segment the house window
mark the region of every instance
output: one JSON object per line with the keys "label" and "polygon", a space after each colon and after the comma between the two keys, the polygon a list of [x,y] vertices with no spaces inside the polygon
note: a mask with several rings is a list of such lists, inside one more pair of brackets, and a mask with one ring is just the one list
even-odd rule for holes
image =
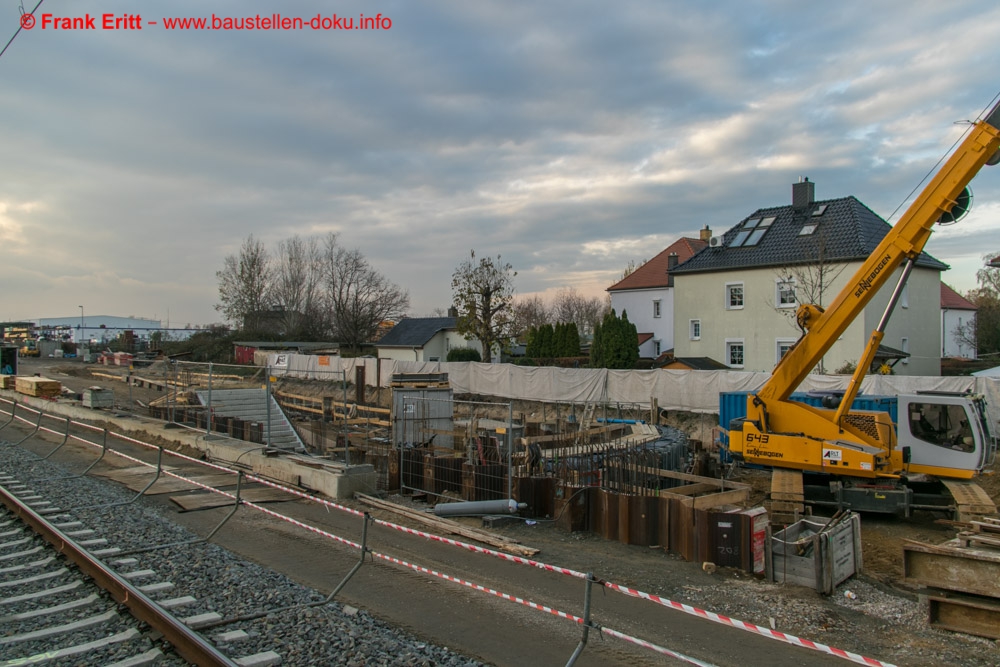
{"label": "house window", "polygon": [[908,289],[909,285],[904,283],[903,289],[900,296],[900,306],[903,308],[908,308]]}
{"label": "house window", "polygon": [[744,343],[743,339],[726,339],[726,358],[728,366],[735,368],[743,368],[744,364]]}
{"label": "house window", "polygon": [[805,224],[800,230],[799,233],[800,236],[809,235],[814,233],[818,225],[815,223]]}
{"label": "house window", "polygon": [[701,336],[701,324],[700,320],[696,319],[689,320],[689,336],[691,340],[700,340]]}
{"label": "house window", "polygon": [[742,309],[744,306],[744,287],[743,283],[730,283],[726,285],[726,309]]}
{"label": "house window", "polygon": [[661,300],[657,299],[658,300],[653,300],[653,318],[661,318]]}
{"label": "house window", "polygon": [[776,307],[781,308],[788,308],[795,307],[797,303],[795,288],[795,283],[793,279],[777,280],[776,287]]}
{"label": "house window", "polygon": [[661,341],[654,339],[653,344],[654,357],[659,357],[661,354]]}
{"label": "house window", "polygon": [[796,341],[793,339],[779,339],[776,340],[776,363],[780,361],[792,348]]}
{"label": "house window", "polygon": [[900,361],[904,364],[907,364],[909,360],[908,356],[909,354],[909,341],[908,337],[902,337],[901,340],[901,351],[907,354],[907,356]]}

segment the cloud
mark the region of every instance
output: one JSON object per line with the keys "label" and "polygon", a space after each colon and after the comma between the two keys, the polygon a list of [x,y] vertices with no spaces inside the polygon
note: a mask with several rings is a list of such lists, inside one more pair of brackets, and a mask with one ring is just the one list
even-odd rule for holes
{"label": "cloud", "polygon": [[[708,226],[719,234],[758,207],[784,204],[797,177],[809,175],[822,199],[853,195],[887,218],[961,131],[953,122],[974,117],[994,94],[1000,8],[978,1],[834,6],[785,2],[696,4],[637,0],[615,3],[557,1],[539,4],[387,1],[378,9],[393,20],[390,31],[166,31],[161,25],[127,33],[23,31],[4,56],[5,84],[0,91],[0,118],[9,129],[0,176],[0,282],[18,285],[5,300],[11,318],[66,315],[80,302],[61,290],[85,292],[99,310],[207,323],[217,320],[215,272],[250,232],[272,246],[288,236],[336,232],[411,293],[414,313],[449,304],[451,272],[472,248],[513,262],[519,291],[530,293],[572,286],[590,295],[600,294],[628,263],[653,256],[672,241]],[[329,3],[305,2],[277,6],[257,0],[208,7],[192,0],[143,3],[110,0],[100,7],[79,2],[59,12],[140,12],[147,21],[168,16],[329,14]],[[974,281],[968,248],[997,245],[990,215],[968,218],[968,231],[935,233],[932,252]],[[994,212],[1000,192],[985,174],[976,185],[976,211]],[[344,16],[371,12],[370,3],[348,0],[335,8]],[[17,15],[0,18],[0,34],[14,34]]]}

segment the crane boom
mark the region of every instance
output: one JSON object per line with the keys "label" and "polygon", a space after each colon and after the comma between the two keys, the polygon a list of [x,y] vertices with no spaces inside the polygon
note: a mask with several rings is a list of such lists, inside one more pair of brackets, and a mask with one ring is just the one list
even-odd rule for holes
{"label": "crane boom", "polygon": [[[905,442],[897,443],[896,426],[887,413],[853,412],[850,406],[881,339],[891,311],[913,264],[927,242],[934,224],[953,209],[960,194],[984,165],[994,163],[1000,149],[1000,103],[995,104],[985,117],[975,122],[954,151],[826,309],[809,303],[799,307],[796,318],[804,333],[789,352],[785,354],[761,389],[747,398],[746,418],[737,419],[730,427],[729,442],[732,455],[738,460],[781,468],[847,477],[897,479],[909,472],[970,479],[996,449],[987,442],[985,424],[973,399],[910,400],[900,396],[899,428],[906,424]],[[824,409],[793,400],[790,396],[903,263],[905,267],[885,315],[871,337],[839,409]],[[937,425],[925,434],[918,431],[926,415],[936,417]]]}
{"label": "crane boom", "polygon": [[976,122],[963,141],[829,306],[824,310],[812,305],[805,305],[799,308],[798,320],[806,331],[798,342],[781,360],[757,395],[764,402],[785,401],[807,376],[901,264],[908,258],[915,259],[923,249],[937,220],[954,206],[955,200],[976,174],[1000,148],[1000,102],[984,119]]}

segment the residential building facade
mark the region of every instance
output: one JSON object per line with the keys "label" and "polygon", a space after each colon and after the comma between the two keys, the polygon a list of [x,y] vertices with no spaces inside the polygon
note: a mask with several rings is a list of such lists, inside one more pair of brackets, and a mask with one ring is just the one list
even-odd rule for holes
{"label": "residential building facade", "polygon": [[[800,302],[828,306],[890,229],[888,224],[854,197],[815,201],[814,184],[807,179],[793,185],[792,205],[759,209],[719,237],[711,239],[707,248],[673,270],[675,285],[674,349],[677,357],[711,357],[735,369],[770,372],[801,334],[794,317]],[[888,324],[882,345],[900,350],[908,356],[895,365],[894,373],[909,375],[940,375],[941,337],[936,325],[940,316],[940,272],[949,267],[926,254],[921,254]],[[847,370],[857,363],[890,298],[892,287],[881,290],[833,345],[816,371],[830,373]]]}
{"label": "residential building facade", "polygon": [[707,227],[702,230],[700,239],[682,237],[654,257],[637,268],[631,273],[607,289],[610,295],[612,309],[619,315],[624,311],[637,330],[640,357],[655,358],[674,347],[674,285],[671,270],[706,247],[712,231]]}
{"label": "residential building facade", "polygon": [[978,359],[975,338],[977,307],[946,284],[941,282],[941,334],[942,342],[941,357],[957,358]]}

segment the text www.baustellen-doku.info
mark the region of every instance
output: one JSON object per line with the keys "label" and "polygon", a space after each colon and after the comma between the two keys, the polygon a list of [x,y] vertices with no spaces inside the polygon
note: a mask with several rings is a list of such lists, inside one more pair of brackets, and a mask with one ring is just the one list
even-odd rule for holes
{"label": "text www.baustellen-doku.info", "polygon": [[57,31],[101,30],[131,30],[154,29],[200,31],[222,30],[226,31],[305,30],[329,31],[352,30],[364,31],[392,29],[392,19],[380,13],[373,16],[364,14],[348,16],[335,14],[308,16],[289,16],[278,13],[268,15],[238,16],[219,16],[213,13],[208,17],[167,17],[145,18],[140,14],[103,14],[63,15],[51,13],[23,13],[21,17],[21,27],[27,30],[37,29]]}

